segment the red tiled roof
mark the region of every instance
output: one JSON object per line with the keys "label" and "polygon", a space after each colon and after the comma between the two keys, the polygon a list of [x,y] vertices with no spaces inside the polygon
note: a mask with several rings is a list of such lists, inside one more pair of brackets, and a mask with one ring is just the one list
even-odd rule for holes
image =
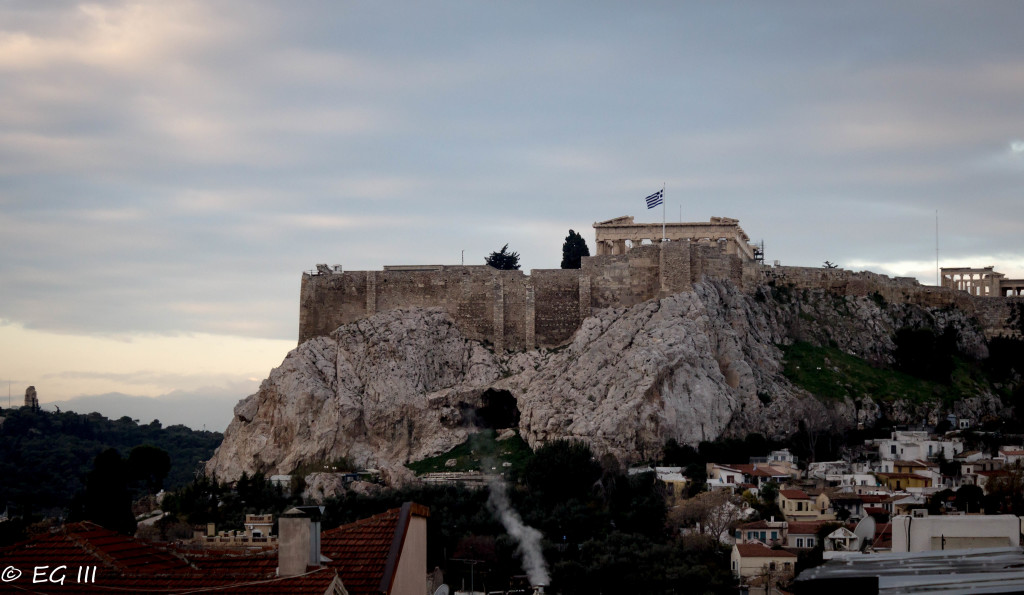
{"label": "red tiled roof", "polygon": [[791,557],[796,558],[797,554],[781,549],[772,549],[759,544],[751,543],[735,544],[735,546],[738,550],[741,557],[751,557],[755,558],[766,557]]}
{"label": "red tiled roof", "polygon": [[326,565],[337,570],[350,595],[378,594],[391,557],[398,554],[394,547],[400,547],[408,525],[410,515],[429,516],[429,511],[425,506],[408,503],[401,508],[392,509],[378,515],[324,532],[321,537],[321,553],[332,560]]}
{"label": "red tiled roof", "polygon": [[892,501],[892,497],[888,495],[880,494],[864,494],[860,496],[861,501],[866,504],[869,503],[883,503]]}
{"label": "red tiled roof", "polygon": [[892,547],[892,526],[890,522],[883,525],[877,525],[872,545],[876,548],[885,549]]}
{"label": "red tiled roof", "polygon": [[5,565],[22,566],[46,565],[51,566],[67,565],[72,566],[98,565],[114,573],[164,573],[176,571],[186,571],[192,568],[185,560],[168,552],[135,540],[90,522],[82,522],[65,525],[60,531],[39,536],[31,540],[0,550],[0,557]]}
{"label": "red tiled roof", "polygon": [[788,526],[788,535],[811,535],[816,534],[825,521],[810,521],[806,522],[790,522]]}
{"label": "red tiled roof", "polygon": [[[322,568],[305,575],[276,578],[276,555],[258,554],[251,557],[204,553],[176,553],[108,530],[89,522],[68,524],[60,530],[0,550],[0,558],[4,567],[12,566],[21,572],[20,578],[0,584],[0,592],[43,592],[44,586],[33,583],[33,568],[45,566],[51,571],[62,565],[66,566],[64,585],[47,584],[45,591],[70,595],[94,593],[158,591],[170,595],[215,587],[217,593],[238,595],[255,592],[282,595],[322,595],[328,592],[338,575],[334,569]],[[96,569],[95,581],[78,583],[78,571],[83,567]]]}
{"label": "red tiled roof", "polygon": [[779,494],[791,500],[810,499],[812,498],[802,490],[794,489],[789,489],[785,490],[780,490]]}
{"label": "red tiled roof", "polygon": [[766,464],[738,464],[736,465],[730,465],[729,468],[742,472],[743,474],[761,477],[772,477],[789,476],[788,472],[772,467]]}
{"label": "red tiled roof", "polygon": [[399,520],[400,510],[396,508],[374,516],[321,533],[321,553],[332,561],[326,563],[338,571],[347,590],[353,595],[359,595],[381,592],[379,588]]}

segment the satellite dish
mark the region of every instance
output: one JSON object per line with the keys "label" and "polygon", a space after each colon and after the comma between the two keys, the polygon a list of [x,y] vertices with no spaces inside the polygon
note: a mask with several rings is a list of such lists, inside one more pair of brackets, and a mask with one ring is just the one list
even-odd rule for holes
{"label": "satellite dish", "polygon": [[854,534],[859,538],[859,543],[862,547],[866,544],[872,544],[874,539],[877,528],[874,518],[867,514],[857,525],[854,530]]}
{"label": "satellite dish", "polygon": [[450,595],[450,590],[447,584],[443,584],[439,587],[438,587],[434,593],[434,595]]}

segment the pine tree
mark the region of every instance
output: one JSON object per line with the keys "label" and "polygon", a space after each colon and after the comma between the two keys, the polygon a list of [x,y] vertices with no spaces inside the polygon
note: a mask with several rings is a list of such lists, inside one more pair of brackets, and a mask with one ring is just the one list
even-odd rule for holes
{"label": "pine tree", "polygon": [[502,270],[517,270],[520,268],[519,261],[519,254],[516,252],[507,252],[508,244],[505,244],[500,251],[493,252],[485,259],[485,263],[490,266]]}

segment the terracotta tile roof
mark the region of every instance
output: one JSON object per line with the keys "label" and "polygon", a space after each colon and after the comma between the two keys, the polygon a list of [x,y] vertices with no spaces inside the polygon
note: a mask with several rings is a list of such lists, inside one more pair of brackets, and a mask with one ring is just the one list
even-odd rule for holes
{"label": "terracotta tile roof", "polygon": [[752,558],[767,557],[775,558],[782,557],[789,557],[796,558],[797,554],[781,549],[772,549],[759,544],[749,543],[735,545],[741,557],[754,557]]}
{"label": "terracotta tile roof", "polygon": [[400,547],[408,525],[410,515],[429,516],[427,507],[407,502],[403,507],[389,510],[383,513],[323,532],[321,538],[321,554],[332,560],[326,564],[337,571],[350,595],[367,595],[380,593],[382,580],[387,572],[389,559],[397,554],[395,547]]}
{"label": "terracotta tile roof", "polygon": [[860,496],[861,501],[866,504],[869,503],[883,503],[892,501],[892,497],[888,495],[878,494],[864,494]]}
{"label": "terracotta tile roof", "polygon": [[729,468],[739,471],[746,475],[750,475],[760,477],[772,477],[789,476],[788,472],[772,467],[766,464],[739,464],[735,465],[729,465]]}
{"label": "terracotta tile roof", "polygon": [[785,490],[780,490],[779,494],[790,500],[811,499],[809,495],[802,490],[796,489],[789,489]]}
{"label": "terracotta tile roof", "polygon": [[67,524],[60,531],[39,536],[33,539],[0,550],[0,556],[6,565],[20,566],[59,565],[75,566],[97,565],[112,573],[161,573],[192,570],[191,566],[183,559],[168,552],[106,529],[90,522]]}
{"label": "terracotta tile roof", "polygon": [[346,588],[351,595],[360,595],[380,592],[379,588],[399,520],[400,510],[396,508],[380,514],[321,533],[321,553],[332,561],[327,564],[338,571]]}
{"label": "terracotta tile roof", "polygon": [[[43,592],[41,584],[33,584],[33,568],[45,566],[52,570],[61,565],[66,565],[64,585],[46,585],[56,589],[44,591],[71,595],[93,593],[158,591],[166,595],[216,587],[216,593],[238,595],[257,592],[281,595],[321,595],[338,590],[336,570],[324,567],[302,576],[276,578],[276,554],[235,555],[207,552],[189,553],[173,551],[127,537],[87,522],[66,525],[60,530],[0,550],[0,558],[4,567],[12,566],[21,572],[21,576],[11,582],[0,582],[0,592]],[[83,567],[96,569],[95,580],[79,582],[78,570]]]}
{"label": "terracotta tile roof", "polygon": [[825,521],[810,521],[806,522],[790,522],[788,526],[788,535],[801,535],[816,534]]}

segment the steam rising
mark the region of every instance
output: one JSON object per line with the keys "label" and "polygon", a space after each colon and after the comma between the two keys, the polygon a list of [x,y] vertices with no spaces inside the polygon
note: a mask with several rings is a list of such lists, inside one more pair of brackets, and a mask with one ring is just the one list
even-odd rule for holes
{"label": "steam rising", "polygon": [[540,531],[524,524],[518,512],[511,507],[507,496],[505,483],[499,479],[494,479],[489,482],[490,493],[488,501],[488,505],[497,518],[501,521],[506,530],[519,544],[518,551],[521,555],[524,569],[532,586],[548,585],[550,581],[545,561],[542,554],[541,541],[542,535]]}

